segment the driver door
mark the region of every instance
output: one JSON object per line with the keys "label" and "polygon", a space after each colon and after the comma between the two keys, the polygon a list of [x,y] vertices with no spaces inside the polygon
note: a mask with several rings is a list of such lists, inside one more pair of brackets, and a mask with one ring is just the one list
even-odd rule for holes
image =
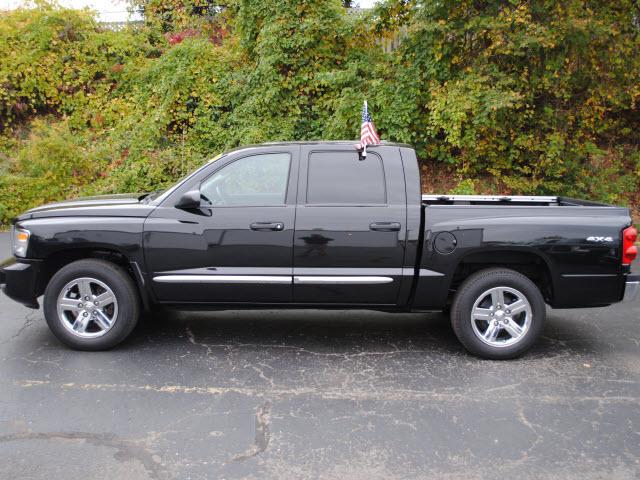
{"label": "driver door", "polygon": [[[152,288],[159,301],[166,303],[260,304],[287,303],[292,301],[292,256],[299,146],[248,148],[214,162],[164,201],[150,216],[145,223],[144,240],[145,256]],[[201,207],[185,209],[175,207],[179,198],[185,191],[199,189],[201,194]]]}

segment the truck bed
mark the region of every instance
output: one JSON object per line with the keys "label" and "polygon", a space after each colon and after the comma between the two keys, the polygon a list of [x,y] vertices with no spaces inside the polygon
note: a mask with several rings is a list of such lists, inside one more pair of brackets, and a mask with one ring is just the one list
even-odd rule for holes
{"label": "truck bed", "polygon": [[441,273],[444,278],[421,276],[415,294],[416,302],[424,302],[423,307],[432,307],[431,300],[437,298],[434,304],[440,304],[456,286],[478,268],[487,268],[496,263],[510,263],[514,269],[521,265],[539,265],[542,269],[537,272],[552,287],[546,301],[555,308],[568,308],[607,305],[621,300],[625,286],[625,276],[629,269],[621,264],[622,230],[632,224],[628,209],[594,202],[557,196],[422,195],[423,224],[425,241],[420,264],[421,271]]}

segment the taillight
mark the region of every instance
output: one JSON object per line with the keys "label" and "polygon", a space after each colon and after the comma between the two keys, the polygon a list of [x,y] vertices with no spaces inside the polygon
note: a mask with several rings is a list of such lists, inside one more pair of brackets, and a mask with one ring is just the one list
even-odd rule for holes
{"label": "taillight", "polygon": [[632,225],[623,231],[622,265],[630,265],[636,258],[638,254],[637,246],[634,245],[638,237],[638,231]]}

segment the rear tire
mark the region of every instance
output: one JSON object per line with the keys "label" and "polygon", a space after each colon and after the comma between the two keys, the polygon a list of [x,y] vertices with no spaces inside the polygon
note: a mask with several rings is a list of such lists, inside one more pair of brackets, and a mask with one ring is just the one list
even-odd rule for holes
{"label": "rear tire", "polygon": [[74,262],[60,269],[51,279],[44,293],[44,312],[47,323],[54,335],[62,342],[73,349],[92,351],[104,350],[112,348],[127,338],[137,324],[140,313],[139,300],[135,284],[129,275],[120,267],[110,262],[96,259],[88,259]]}
{"label": "rear tire", "polygon": [[541,335],[546,315],[546,308],[544,299],[537,286],[525,276],[511,269],[497,268],[479,271],[464,281],[457,291],[451,309],[451,321],[454,332],[462,344],[470,353],[486,359],[509,359],[517,357],[526,352]]}

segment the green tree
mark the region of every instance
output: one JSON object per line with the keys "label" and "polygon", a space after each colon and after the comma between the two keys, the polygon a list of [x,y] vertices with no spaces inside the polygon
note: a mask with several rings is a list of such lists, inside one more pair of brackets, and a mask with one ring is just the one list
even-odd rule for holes
{"label": "green tree", "polygon": [[605,192],[594,176],[604,162],[612,172],[620,174],[632,167],[626,162],[623,146],[637,152],[637,130],[640,125],[637,104],[640,81],[639,8],[635,1],[595,2],[579,0],[515,2],[462,0],[454,2],[424,2],[413,11],[409,36],[391,62],[399,89],[383,89],[388,105],[409,101],[413,107],[405,130],[394,134],[400,139],[415,142],[423,158],[432,158],[452,164],[471,175],[489,172],[514,191],[547,192],[582,194],[587,192],[611,197],[621,185],[613,184],[610,192]]}
{"label": "green tree", "polygon": [[[144,8],[145,25],[114,31],[103,28],[89,11],[70,10],[42,2],[34,9],[22,9],[0,14],[0,222],[4,224],[19,211],[42,202],[80,194],[149,190],[162,187],[214,154],[236,145],[273,140],[357,138],[362,100],[367,99],[382,138],[416,145],[427,185],[459,192],[543,193],[566,194],[640,206],[640,116],[637,103],[640,96],[640,9],[634,0],[595,2],[588,0],[476,1],[386,0],[370,11],[349,13],[342,0],[219,0],[135,0],[132,5]],[[381,44],[392,39],[399,48],[383,51]]]}

